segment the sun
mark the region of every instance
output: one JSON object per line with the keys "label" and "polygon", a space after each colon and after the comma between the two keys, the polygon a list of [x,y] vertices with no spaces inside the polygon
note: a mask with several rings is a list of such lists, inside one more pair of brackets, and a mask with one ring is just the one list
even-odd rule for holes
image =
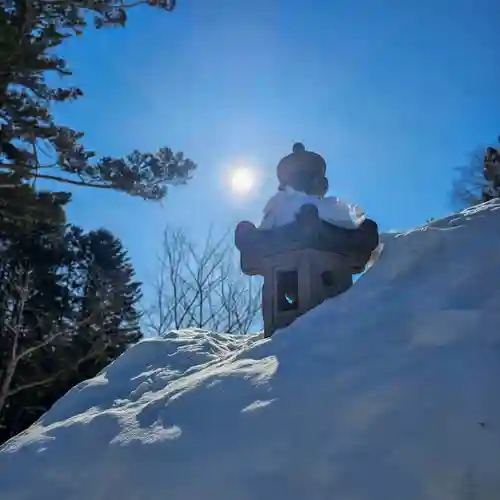
{"label": "sun", "polygon": [[230,182],[232,191],[238,194],[246,194],[250,193],[253,189],[255,185],[256,178],[255,173],[250,168],[240,167],[233,170],[230,175]]}

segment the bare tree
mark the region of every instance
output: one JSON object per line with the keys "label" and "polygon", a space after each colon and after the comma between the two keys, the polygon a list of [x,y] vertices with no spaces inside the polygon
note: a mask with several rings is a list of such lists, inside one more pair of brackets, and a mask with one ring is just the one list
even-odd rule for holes
{"label": "bare tree", "polygon": [[[23,361],[27,363],[43,349],[54,348],[64,342],[69,342],[78,330],[94,322],[102,311],[99,306],[85,317],[80,317],[74,321],[64,318],[59,321],[52,317],[41,317],[39,311],[30,310],[30,302],[38,292],[33,285],[33,274],[31,270],[19,265],[13,272],[12,281],[4,286],[8,292],[3,294],[0,322],[3,330],[1,341],[2,354],[0,366],[0,416],[9,399],[22,391],[48,385],[56,381],[60,377],[72,370],[77,370],[81,364],[102,354],[108,346],[104,337],[96,335],[89,344],[88,351],[72,364],[61,369],[47,373],[36,369],[29,370],[30,377],[22,377],[16,382],[18,369]],[[36,327],[43,327],[44,334],[42,338],[37,339],[33,334],[33,326],[26,323],[26,315],[30,315],[36,319]]]}
{"label": "bare tree", "polygon": [[[469,165],[457,169],[458,176],[454,181],[451,196],[454,207],[460,209],[487,201],[500,196],[500,149],[498,145],[495,147],[490,147],[478,149],[472,156]],[[500,137],[498,141],[500,144]]]}
{"label": "bare tree", "polygon": [[484,149],[479,149],[474,152],[468,165],[460,167],[456,169],[457,175],[453,182],[451,194],[451,200],[454,207],[460,209],[470,206],[476,205],[483,202],[483,193],[488,186],[488,183],[484,176]]}
{"label": "bare tree", "polygon": [[260,309],[260,286],[255,279],[244,277],[237,266],[236,254],[226,236],[216,240],[210,230],[203,246],[198,247],[188,240],[184,231],[165,228],[162,250],[158,260],[158,269],[156,279],[153,285],[153,303],[146,310],[146,326],[152,334],[162,336],[172,329],[189,328],[196,328],[229,333],[248,333],[252,326]]}

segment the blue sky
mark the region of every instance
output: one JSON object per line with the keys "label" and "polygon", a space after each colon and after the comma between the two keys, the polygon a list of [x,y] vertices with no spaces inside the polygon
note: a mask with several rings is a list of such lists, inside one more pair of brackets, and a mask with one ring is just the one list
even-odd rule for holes
{"label": "blue sky", "polygon": [[[128,28],[90,32],[70,42],[64,51],[74,72],[71,82],[84,88],[86,98],[55,110],[61,121],[85,132],[85,145],[101,154],[124,155],[133,149],[152,150],[164,145],[181,150],[198,163],[199,169],[190,185],[171,189],[164,206],[105,191],[78,189],[69,210],[69,220],[87,228],[106,227],[119,236],[129,250],[141,279],[150,279],[163,228],[167,223],[185,227],[193,237],[204,238],[210,223],[226,230],[242,219],[259,220],[262,208],[277,186],[275,167],[279,159],[289,152],[294,141],[303,141],[307,148],[320,152],[327,161],[331,193],[361,205],[384,229],[409,228],[450,211],[448,195],[454,167],[465,164],[475,147],[494,141],[500,132],[500,78],[498,25],[500,10],[497,0],[384,0],[316,0],[309,2],[289,0],[178,0],[178,8],[172,15],[143,6],[130,12]],[[249,197],[237,199],[227,188],[227,168],[241,164],[252,166],[262,174],[258,190]]]}

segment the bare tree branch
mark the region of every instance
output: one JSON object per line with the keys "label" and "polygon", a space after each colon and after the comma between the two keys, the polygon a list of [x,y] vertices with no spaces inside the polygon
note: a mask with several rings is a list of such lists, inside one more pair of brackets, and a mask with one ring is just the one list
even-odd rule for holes
{"label": "bare tree branch", "polygon": [[[62,328],[57,331],[46,337],[43,341],[36,344],[26,349],[17,356],[17,362],[24,358],[30,355],[46,346],[51,343],[59,337],[63,335],[67,335],[70,330],[69,328]],[[91,323],[99,313],[101,311],[92,311],[92,313],[88,316],[71,327],[72,331],[75,331],[84,326]]]}
{"label": "bare tree branch", "polygon": [[[14,314],[10,315],[10,321],[6,318],[5,326],[8,330],[11,336],[11,344],[8,356],[5,362],[5,367],[4,371],[1,375],[2,382],[0,386],[0,413],[3,408],[7,400],[11,384],[20,358],[18,353],[19,343],[19,339],[23,325],[23,316],[26,304],[29,298],[31,286],[31,273],[26,270],[18,270],[17,282],[13,283],[12,288],[18,295],[18,303]],[[9,311],[8,305],[4,304],[3,311]],[[8,301],[10,297],[5,297],[3,301]]]}
{"label": "bare tree branch", "polygon": [[235,255],[228,241],[227,234],[220,238],[214,238],[211,229],[203,245],[198,246],[189,241],[183,231],[166,228],[164,235],[164,240],[156,280],[153,286],[154,298],[151,305],[147,310],[147,326],[153,334],[163,336],[171,329],[189,328],[194,327],[202,329],[232,333],[246,333],[251,329],[260,309],[260,287],[252,285],[252,278],[244,277],[235,265],[236,260]]}
{"label": "bare tree branch", "polygon": [[[96,301],[96,309],[92,310],[84,317],[71,322],[51,322],[52,331],[46,334],[44,339],[32,345],[21,347],[21,340],[26,332],[25,315],[29,311],[28,302],[36,293],[33,287],[31,270],[19,266],[16,270],[12,281],[7,288],[7,293],[5,293],[1,310],[1,322],[8,333],[7,340],[9,344],[8,355],[3,363],[4,368],[0,375],[0,415],[7,402],[8,398],[24,390],[49,384],[56,380],[64,373],[68,373],[67,369],[39,378],[24,383],[18,386],[12,387],[15,374],[20,362],[27,359],[32,355],[63,337],[71,338],[82,327],[92,324],[102,312],[103,308],[117,298],[101,295],[97,289],[97,293],[101,300]],[[77,360],[71,369],[76,369],[87,360],[105,351],[108,345],[99,338],[92,341],[88,353]],[[45,318],[37,317],[38,325],[42,324]],[[98,275],[95,281],[99,284]],[[32,311],[36,316],[36,311]]]}
{"label": "bare tree branch", "polygon": [[[50,384],[57,380],[63,375],[68,373],[67,367],[66,368],[55,373],[34,381],[17,386],[8,391],[7,397],[11,397],[20,392],[25,390]],[[79,358],[72,367],[72,371],[76,371],[82,364],[94,358],[99,355],[104,353],[111,343],[105,342],[97,348],[93,345],[85,356]]]}
{"label": "bare tree branch", "polygon": [[486,148],[478,148],[472,155],[469,164],[456,169],[457,175],[453,182],[451,193],[451,201],[454,208],[461,209],[481,203],[486,200],[484,195],[491,191],[491,186],[489,181],[485,178],[485,169],[486,165],[484,152]]}

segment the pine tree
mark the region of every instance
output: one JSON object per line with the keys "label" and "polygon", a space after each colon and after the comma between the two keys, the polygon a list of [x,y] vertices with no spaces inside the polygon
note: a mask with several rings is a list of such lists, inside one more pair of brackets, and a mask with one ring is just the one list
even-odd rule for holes
{"label": "pine tree", "polygon": [[44,340],[50,337],[58,326],[63,324],[63,318],[68,317],[71,308],[59,270],[66,253],[63,202],[50,196],[39,198],[27,184],[21,189],[27,196],[41,204],[50,212],[58,215],[60,222],[24,219],[21,223],[8,219],[0,221],[0,441],[22,430],[25,421],[31,423],[39,413],[39,409],[33,412],[32,408],[37,408],[37,386],[32,390],[22,390],[27,385],[47,378],[43,374],[51,371],[50,358],[45,356],[45,351],[53,347],[43,346]]}
{"label": "pine tree", "polygon": [[[141,337],[139,324],[140,316],[138,305],[141,295],[141,284],[134,279],[135,273],[121,241],[105,229],[77,235],[77,258],[80,290],[77,295],[81,297],[77,321],[79,325],[71,346],[71,355],[76,357],[76,362],[88,356],[89,351],[95,353],[88,362],[80,364],[79,372],[92,376],[120,354],[130,345],[138,341]],[[89,323],[82,320],[93,317]]]}
{"label": "pine tree", "polygon": [[93,376],[140,338],[138,303],[141,295],[140,284],[134,278],[134,270],[120,241],[106,230],[100,230],[87,233],[78,227],[35,222],[29,235],[15,225],[16,232],[2,238],[4,243],[0,252],[0,442],[29,426],[59,398],[78,382]]}
{"label": "pine tree", "polygon": [[47,179],[67,184],[119,190],[135,196],[156,200],[164,197],[168,184],[187,182],[196,166],[192,161],[166,147],[161,148],[155,153],[133,152],[125,158],[105,157],[97,161],[93,152],[85,149],[81,141],[84,134],[56,122],[51,110],[56,103],[73,101],[83,96],[83,91],[76,87],[54,87],[48,83],[47,77],[52,74],[63,76],[71,75],[66,60],[57,55],[57,50],[65,40],[76,35],[81,35],[88,26],[88,20],[92,18],[96,28],[125,26],[129,7],[145,4],[167,11],[173,10],[175,2],[168,0],[156,0],[140,1],[128,6],[120,0],[29,0],[0,0],[0,210],[6,210],[7,189],[38,178]]}

